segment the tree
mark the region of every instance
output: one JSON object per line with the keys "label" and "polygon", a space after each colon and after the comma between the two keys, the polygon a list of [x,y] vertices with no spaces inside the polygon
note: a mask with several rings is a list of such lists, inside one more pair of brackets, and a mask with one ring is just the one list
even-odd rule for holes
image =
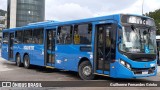
{"label": "tree", "polygon": [[145,15],[150,17],[154,19],[158,30],[157,33],[157,35],[160,35],[160,9],[158,9],[153,12],[146,13]]}

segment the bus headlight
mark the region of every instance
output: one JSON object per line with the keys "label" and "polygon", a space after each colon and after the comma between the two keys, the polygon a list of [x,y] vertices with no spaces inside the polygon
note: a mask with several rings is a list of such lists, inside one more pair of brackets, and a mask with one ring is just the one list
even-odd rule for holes
{"label": "bus headlight", "polygon": [[157,65],[155,63],[151,63],[150,66],[151,67],[155,67]]}
{"label": "bus headlight", "polygon": [[125,66],[125,61],[121,60],[120,59],[120,63]]}
{"label": "bus headlight", "polygon": [[131,65],[126,62],[122,60],[120,60],[120,63],[127,68],[131,70]]}
{"label": "bus headlight", "polygon": [[129,65],[127,62],[126,67],[131,70],[131,68],[130,63]]}

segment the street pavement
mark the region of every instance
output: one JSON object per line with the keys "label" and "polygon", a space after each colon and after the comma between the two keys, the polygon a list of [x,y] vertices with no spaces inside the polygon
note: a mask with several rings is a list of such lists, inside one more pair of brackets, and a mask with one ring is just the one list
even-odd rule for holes
{"label": "street pavement", "polygon": [[[73,81],[80,80],[80,78],[76,72],[66,71],[54,69],[47,69],[43,67],[34,66],[33,65],[31,69],[26,69],[23,67],[17,67],[14,62],[11,62],[7,61],[0,57],[0,81],[9,81],[7,80],[16,81],[18,80],[19,81],[23,80],[24,81]],[[157,76],[144,78],[145,80],[154,81],[160,81],[160,66],[158,66],[158,74]],[[111,78],[98,76],[97,80],[105,80],[109,79],[112,80]],[[25,77],[27,78],[24,78]]]}
{"label": "street pavement", "polygon": [[[77,73],[68,71],[64,71],[53,69],[47,69],[42,67],[34,66],[33,65],[31,69],[26,69],[22,67],[17,67],[14,62],[11,62],[7,61],[0,57],[0,81],[81,81]],[[127,90],[159,90],[159,87],[155,88],[157,87],[152,88],[150,87],[133,87],[135,88],[127,87],[128,88],[123,87],[119,88],[115,87],[81,87],[82,88],[71,87],[65,88],[67,87],[53,87],[49,88],[39,88],[31,89],[33,88],[22,89],[25,90],[45,90],[51,90],[55,89],[62,90],[91,90],[89,89],[96,90],[122,90],[120,89]],[[126,79],[128,81],[134,81],[132,82],[141,81],[160,81],[160,66],[158,66],[158,75],[153,77],[149,77],[140,79]],[[125,79],[114,79],[108,77],[98,76],[96,77],[96,81],[103,80],[101,81],[112,82],[125,81]],[[0,88],[0,90],[22,90],[19,88]]]}

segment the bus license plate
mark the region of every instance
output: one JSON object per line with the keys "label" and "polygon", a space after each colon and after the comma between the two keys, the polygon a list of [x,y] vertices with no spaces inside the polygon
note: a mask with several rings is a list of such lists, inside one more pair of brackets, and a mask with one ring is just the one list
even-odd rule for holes
{"label": "bus license plate", "polygon": [[148,74],[148,71],[142,71],[142,74]]}

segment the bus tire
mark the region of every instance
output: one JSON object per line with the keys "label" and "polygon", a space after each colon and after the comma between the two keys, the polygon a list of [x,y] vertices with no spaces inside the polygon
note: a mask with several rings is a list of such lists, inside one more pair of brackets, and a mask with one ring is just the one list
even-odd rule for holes
{"label": "bus tire", "polygon": [[16,57],[16,64],[19,68],[20,67],[22,66],[20,54],[17,54]]}
{"label": "bus tire", "polygon": [[30,60],[29,55],[25,55],[24,58],[24,67],[27,69],[31,68],[30,67]]}
{"label": "bus tire", "polygon": [[89,61],[85,61],[81,63],[80,63],[79,68],[79,72],[78,72],[80,77],[82,78],[80,79],[86,80],[90,80],[94,79],[95,75],[93,73],[92,67]]}

